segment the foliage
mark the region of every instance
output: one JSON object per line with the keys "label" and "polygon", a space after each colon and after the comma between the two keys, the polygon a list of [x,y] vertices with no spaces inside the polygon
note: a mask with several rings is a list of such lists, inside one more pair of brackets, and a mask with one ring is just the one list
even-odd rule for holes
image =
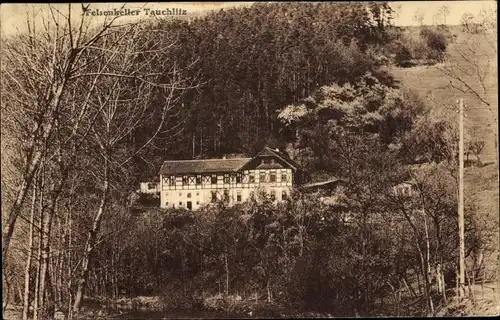
{"label": "foliage", "polygon": [[387,46],[387,50],[393,55],[393,59],[396,65],[403,68],[424,64],[434,64],[438,62],[442,62],[450,39],[452,38],[448,30],[441,27],[421,27],[418,33],[413,30],[397,29],[393,29],[393,41]]}
{"label": "foliage", "polygon": [[412,65],[411,61],[410,60],[412,59],[412,55],[408,48],[403,44],[400,44],[399,48],[395,55],[395,62],[397,66],[402,67],[411,67]]}
{"label": "foliage", "polygon": [[[289,135],[290,141],[294,143],[294,148],[300,150],[299,154],[310,153],[309,157],[316,160],[303,162],[307,169],[314,167],[314,170],[338,171],[338,166],[333,163],[339,159],[341,144],[334,141],[339,140],[345,142],[344,138],[352,134],[363,136],[362,140],[375,139],[387,145],[392,144],[396,145],[405,134],[412,129],[416,120],[424,111],[424,106],[413,93],[398,90],[383,84],[372,75],[367,73],[356,82],[341,85],[324,86],[302,101],[301,105],[290,105],[281,110],[278,118],[286,124],[289,132],[296,132]],[[326,135],[330,139],[323,139]]]}
{"label": "foliage", "polygon": [[277,109],[284,105],[292,104],[307,96],[320,86],[351,81],[370,71],[385,81],[391,81],[387,75],[377,71],[381,63],[369,52],[378,51],[385,45],[391,14],[390,8],[384,3],[369,4],[369,11],[365,10],[366,4],[322,3],[257,3],[249,7],[219,11],[189,23],[164,21],[151,28],[160,28],[183,44],[183,48],[173,53],[173,58],[182,66],[189,66],[190,61],[197,61],[196,68],[191,67],[191,75],[199,78],[201,83],[200,91],[186,96],[183,102],[188,109],[182,116],[185,124],[183,134],[173,149],[178,150],[171,156],[181,158],[192,157],[207,158],[229,153],[256,153],[269,138],[280,139],[281,123],[276,119]]}
{"label": "foliage", "polygon": [[427,41],[427,45],[431,51],[435,51],[439,53],[442,53],[446,51],[447,45],[447,39],[446,39],[444,34],[437,31],[425,28],[427,29],[421,29],[420,36]]}
{"label": "foliage", "polygon": [[[406,283],[423,290],[429,313],[434,303],[447,297],[436,297],[431,274],[437,264],[452,273],[456,264],[456,129],[447,118],[436,118],[414,94],[396,88],[391,76],[383,71],[390,44],[400,41],[400,61],[425,57],[430,46],[441,54],[444,49],[440,33],[424,33],[423,38],[408,40],[390,27],[393,12],[386,3],[271,3],[257,3],[249,7],[216,12],[190,22],[161,20],[152,22],[86,31],[69,28],[68,17],[51,7],[53,27],[61,32],[56,38],[47,29],[43,35],[20,35],[7,40],[2,48],[8,63],[2,65],[2,122],[2,174],[3,208],[10,209],[4,239],[13,240],[4,274],[5,294],[24,304],[24,318],[50,318],[56,308],[65,309],[73,303],[78,312],[84,295],[113,299],[133,295],[159,295],[165,308],[197,309],[215,295],[230,309],[239,298],[265,301],[272,308],[276,303],[293,311],[317,310],[343,315],[368,314],[370,309],[398,316],[401,312],[398,298]],[[210,205],[196,213],[183,210],[136,210],[129,195],[144,172],[154,172],[163,158],[203,158],[231,152],[253,153],[265,143],[284,145],[312,174],[337,175],[345,185],[336,195],[296,192],[286,202],[277,205],[265,195],[240,206]],[[484,222],[474,218],[477,204],[471,201],[467,208],[467,255],[479,264],[481,252],[492,246]],[[418,193],[410,198],[394,193],[392,187],[413,178]],[[392,294],[395,308],[388,312],[376,300]],[[479,153],[483,145],[474,142],[469,150]],[[414,169],[415,162],[435,163]],[[324,198],[335,197],[334,206]],[[417,299],[413,288],[408,295]],[[153,196],[140,200],[153,201]]]}

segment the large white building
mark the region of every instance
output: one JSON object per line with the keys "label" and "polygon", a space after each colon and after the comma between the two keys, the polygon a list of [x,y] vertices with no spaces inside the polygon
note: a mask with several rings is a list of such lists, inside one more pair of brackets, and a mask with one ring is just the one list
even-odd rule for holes
{"label": "large white building", "polygon": [[181,160],[165,161],[160,170],[160,208],[186,208],[194,211],[204,205],[222,200],[231,205],[243,202],[257,195],[258,192],[264,192],[276,201],[286,200],[293,186],[301,182],[302,174],[298,164],[285,155],[276,150],[266,147],[258,154],[252,158],[213,159],[201,160]]}

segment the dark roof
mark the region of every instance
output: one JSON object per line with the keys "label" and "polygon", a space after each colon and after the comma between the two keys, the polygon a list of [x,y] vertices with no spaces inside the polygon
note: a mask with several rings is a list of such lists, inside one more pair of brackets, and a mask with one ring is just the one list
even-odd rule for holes
{"label": "dark roof", "polygon": [[300,165],[289,157],[289,156],[276,150],[274,150],[268,147],[266,147],[255,157],[262,156],[275,156],[279,158],[283,161],[287,163],[289,165],[295,170],[300,169]]}
{"label": "dark roof", "polygon": [[199,173],[237,172],[242,166],[248,162],[252,158],[233,158],[231,159],[216,159],[194,160],[180,160],[164,161],[164,162],[160,170],[160,174],[167,175],[192,174]]}

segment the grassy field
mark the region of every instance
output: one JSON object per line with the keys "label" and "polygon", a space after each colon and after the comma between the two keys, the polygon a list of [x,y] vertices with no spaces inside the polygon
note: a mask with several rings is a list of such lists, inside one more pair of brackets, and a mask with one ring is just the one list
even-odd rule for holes
{"label": "grassy field", "polygon": [[[481,155],[482,160],[489,162],[497,162],[498,120],[498,95],[496,35],[492,34],[484,35],[470,35],[462,31],[460,27],[450,27],[450,32],[454,37],[454,41],[448,45],[448,62],[432,66],[423,66],[408,68],[392,68],[392,73],[401,86],[408,88],[418,93],[435,111],[446,112],[448,116],[455,117],[458,124],[458,113],[453,111],[458,109],[458,99],[463,98],[466,105],[465,112],[465,132],[474,140],[481,140],[486,143]],[[452,68],[454,74],[462,79],[470,88],[466,88],[465,84],[456,79],[446,75],[442,70]],[[489,107],[475,95],[472,90],[478,93],[480,97],[490,104]],[[418,33],[416,29],[412,29],[411,33]]]}

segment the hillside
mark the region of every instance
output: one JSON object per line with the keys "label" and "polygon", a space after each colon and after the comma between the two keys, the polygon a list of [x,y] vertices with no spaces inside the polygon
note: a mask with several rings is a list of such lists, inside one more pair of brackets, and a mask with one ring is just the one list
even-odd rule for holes
{"label": "hillside", "polygon": [[[477,204],[478,217],[485,225],[489,226],[489,246],[491,250],[485,257],[486,277],[490,279],[498,277],[499,240],[498,236],[499,216],[498,205],[499,201],[498,152],[498,106],[497,55],[496,42],[488,43],[487,37],[470,37],[459,27],[450,28],[454,41],[448,47],[449,60],[456,62],[455,72],[471,86],[485,100],[490,103],[489,107],[482,103],[478,97],[469,91],[465,93],[453,88],[451,84],[457,86],[457,78],[455,82],[441,71],[447,65],[441,64],[433,66],[423,66],[408,68],[392,68],[391,71],[400,85],[413,90],[432,107],[433,112],[442,113],[455,117],[458,123],[458,99],[463,98],[466,105],[465,112],[465,127],[466,135],[475,140],[481,140],[486,143],[481,153],[481,159],[486,165],[480,168],[476,167],[470,167],[465,169],[465,193],[466,201],[473,201]],[[470,299],[460,302],[454,301],[441,310],[438,314],[450,316],[477,315],[489,315],[498,314],[498,282],[486,283],[483,288],[479,285],[474,286],[475,298],[474,302]],[[483,83],[489,85],[481,87],[480,76],[484,76]],[[410,32],[418,34],[418,28],[412,28]]]}
{"label": "hillside", "polygon": [[[491,104],[489,108],[470,92],[461,92],[451,86],[451,79],[441,71],[447,65],[441,64],[433,66],[421,66],[409,68],[392,68],[391,72],[402,86],[416,91],[434,110],[447,112],[458,109],[457,99],[463,98],[466,105],[465,114],[465,131],[474,139],[486,141],[480,158],[486,162],[495,162],[497,158],[497,135],[498,127],[497,122],[498,108],[497,55],[496,42],[493,46],[488,41],[487,37],[477,36],[470,37],[458,27],[453,27],[451,32],[455,40],[449,45],[447,50],[451,60],[455,63],[454,71],[485,99]],[[481,87],[478,78],[484,76],[485,89]],[[458,80],[453,79],[453,86],[459,86]],[[474,64],[478,64],[478,68],[474,68]],[[418,32],[412,28],[412,32]]]}

